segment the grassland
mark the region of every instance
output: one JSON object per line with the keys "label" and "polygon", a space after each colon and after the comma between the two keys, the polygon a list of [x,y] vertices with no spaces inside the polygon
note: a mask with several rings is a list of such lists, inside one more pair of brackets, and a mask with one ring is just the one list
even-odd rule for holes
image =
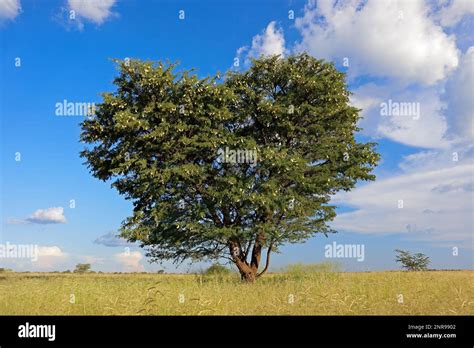
{"label": "grassland", "polygon": [[186,275],[160,274],[112,274],[10,273],[0,274],[0,314],[7,315],[380,315],[459,315],[474,314],[474,271],[430,271],[426,272],[368,272],[362,273],[328,272],[267,274],[254,284],[242,284],[237,275],[211,276],[191,274]]}

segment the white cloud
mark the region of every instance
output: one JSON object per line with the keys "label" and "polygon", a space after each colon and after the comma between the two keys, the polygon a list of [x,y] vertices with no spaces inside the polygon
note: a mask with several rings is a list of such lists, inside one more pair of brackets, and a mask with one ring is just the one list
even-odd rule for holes
{"label": "white cloud", "polygon": [[[363,118],[359,124],[363,129],[363,133],[378,137],[384,137],[406,145],[427,148],[449,148],[449,142],[445,137],[447,122],[443,113],[443,103],[440,98],[438,86],[421,89],[413,89],[401,88],[393,84],[378,85],[373,83],[368,83],[354,90],[351,100],[351,104],[362,109]],[[419,108],[419,113],[410,115],[381,115],[381,103],[389,104],[388,102],[409,104]]]}
{"label": "white cloud", "polygon": [[[448,77],[446,81],[429,87],[415,88],[399,86],[395,83],[387,83],[379,85],[375,83],[368,83],[356,88],[350,102],[355,106],[362,109],[363,118],[360,123],[364,133],[376,137],[384,137],[406,145],[435,149],[456,148],[460,145],[472,143],[474,136],[474,47],[470,47],[462,57],[460,64]],[[380,105],[389,101],[406,103],[415,102],[420,104],[420,118],[401,116],[382,116]]]}
{"label": "white cloud", "polygon": [[33,262],[34,267],[43,270],[56,270],[55,268],[63,264],[65,260],[68,256],[68,254],[64,252],[57,246],[38,246],[38,260],[35,262]]}
{"label": "white cloud", "polygon": [[44,209],[39,209],[34,212],[31,216],[26,219],[27,222],[31,223],[44,224],[65,223],[66,219],[64,215],[64,211],[63,207],[54,207],[50,208]]}
{"label": "white cloud", "polygon": [[471,0],[451,0],[440,10],[438,15],[440,19],[440,21],[443,26],[450,27],[454,26],[461,21],[463,17],[470,14],[474,14],[474,2]]}
{"label": "white cloud", "polygon": [[131,251],[127,252],[124,252],[116,254],[115,253],[115,258],[122,266],[124,271],[129,272],[141,272],[145,270],[145,269],[142,263],[141,265],[141,260],[144,256],[138,251]]}
{"label": "white cloud", "polygon": [[262,55],[266,56],[271,55],[283,55],[285,50],[285,42],[283,33],[283,29],[276,27],[276,22],[272,20],[268,25],[264,32],[262,34],[254,36],[252,40],[252,45],[250,50],[249,55],[253,57],[258,57]]}
{"label": "white cloud", "polygon": [[45,209],[39,209],[35,211],[35,212],[25,219],[21,219],[11,218],[7,220],[7,223],[12,225],[27,224],[47,224],[66,223],[66,219],[64,215],[64,211],[63,207],[52,207]]}
{"label": "white cloud", "polygon": [[446,121],[441,111],[442,105],[436,90],[429,89],[415,91],[404,91],[397,94],[395,98],[390,100],[399,103],[417,103],[420,111],[418,116],[381,116],[381,121],[378,126],[378,132],[385,137],[403,144],[420,147],[431,148],[446,148],[450,144],[443,138],[447,128]]}
{"label": "white cloud", "polygon": [[1,0],[0,3],[0,19],[14,19],[21,11],[21,4],[19,0]]}
{"label": "white cloud", "polygon": [[365,1],[361,0],[339,1],[321,0],[315,5],[311,1],[305,8],[304,16],[296,19],[295,23],[302,36],[302,40],[296,47],[296,51],[306,51],[317,57],[340,61],[345,57],[349,58],[349,74],[368,74],[374,76],[393,77],[408,82],[419,82],[425,84],[432,84],[445,78],[458,64],[458,52],[453,35],[449,36],[429,16],[429,9],[423,0],[403,0]]}
{"label": "white cloud", "polygon": [[374,83],[367,83],[351,91],[353,93],[350,97],[350,104],[362,110],[360,114],[364,117],[359,122],[359,126],[363,128],[362,131],[364,134],[374,136],[372,137],[377,137],[377,127],[381,120],[380,113],[380,104],[386,100],[388,100],[391,94],[387,86],[381,86]]}
{"label": "white cloud", "polygon": [[[76,17],[84,18],[93,22],[100,25],[108,18],[114,14],[111,9],[117,0],[68,0],[68,5],[69,9],[75,11]],[[79,25],[82,27],[82,24]]]}
{"label": "white cloud", "polygon": [[449,136],[456,141],[470,141],[474,140],[474,55],[474,46],[471,46],[464,55],[458,68],[447,81],[445,94],[443,96],[447,103],[445,114],[446,114],[449,125]]}
{"label": "white cloud", "polygon": [[[355,211],[339,214],[334,221],[333,227],[337,229],[362,233],[405,233],[407,238],[440,242],[452,242],[469,246],[472,240],[474,205],[472,199],[474,184],[473,178],[474,170],[472,163],[466,164],[457,164],[452,161],[445,163],[438,162],[438,166],[443,165],[442,169],[424,170],[418,167],[416,172],[407,173],[391,178],[374,182],[358,188],[351,192],[339,194],[335,198],[335,202],[347,204],[354,207]],[[399,200],[403,200],[403,208],[398,208]]]}
{"label": "white cloud", "polygon": [[250,48],[247,46],[240,47],[237,51],[237,57],[240,57],[246,53],[247,58],[258,58],[261,56],[279,55],[283,57],[285,52],[285,42],[283,30],[282,28],[278,28],[276,22],[272,20],[268,25],[264,31],[260,34],[255,35],[252,40],[252,44]]}
{"label": "white cloud", "polygon": [[57,246],[40,246],[38,249],[38,255],[41,257],[49,256],[58,257],[63,257],[67,255]]}
{"label": "white cloud", "polygon": [[69,259],[69,255],[63,251],[62,251],[60,247],[52,245],[48,246],[44,246],[33,244],[29,245],[30,246],[34,247],[30,252],[29,257],[10,257],[2,258],[2,264],[10,268],[10,267],[16,270],[31,271],[52,271],[62,269],[65,267]]}
{"label": "white cloud", "polygon": [[437,170],[455,162],[462,165],[470,164],[474,163],[474,144],[462,144],[459,146],[455,146],[441,151],[437,150],[422,151],[405,156],[399,165],[400,168],[406,173],[415,172],[432,171]]}
{"label": "white cloud", "polygon": [[92,265],[101,265],[105,263],[105,258],[88,255],[85,255],[84,257],[83,255],[84,263],[88,263]]}

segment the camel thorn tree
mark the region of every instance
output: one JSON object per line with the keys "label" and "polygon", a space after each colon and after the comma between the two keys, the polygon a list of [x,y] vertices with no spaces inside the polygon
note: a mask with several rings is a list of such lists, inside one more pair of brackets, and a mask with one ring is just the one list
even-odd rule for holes
{"label": "camel thorn tree", "polygon": [[[375,144],[358,142],[355,138],[360,111],[350,105],[345,76],[330,63],[301,54],[284,58],[276,56],[253,59],[250,69],[243,72],[229,72],[223,80],[218,76],[199,79],[192,71],[175,72],[176,65],[160,62],[118,61],[119,73],[115,80],[116,91],[103,94],[103,101],[97,106],[95,116],[82,122],[81,140],[89,145],[81,152],[93,176],[105,181],[110,180],[118,192],[133,202],[133,214],[122,223],[121,236],[144,247],[151,261],[170,259],[176,262],[226,258],[234,263],[245,281],[253,282],[268,270],[271,254],[284,244],[302,242],[317,233],[335,232],[326,224],[335,217],[335,207],[329,204],[331,196],[339,191],[352,189],[358,180],[374,180],[373,170],[379,158],[374,149]],[[260,271],[262,256],[266,263]]]}

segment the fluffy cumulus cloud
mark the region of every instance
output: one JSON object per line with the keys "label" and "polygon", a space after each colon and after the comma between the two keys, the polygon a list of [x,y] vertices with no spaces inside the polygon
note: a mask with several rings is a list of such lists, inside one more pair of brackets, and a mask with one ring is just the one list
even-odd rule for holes
{"label": "fluffy cumulus cloud", "polygon": [[[339,230],[367,233],[388,233],[403,234],[407,239],[422,240],[439,245],[461,246],[471,248],[472,240],[474,205],[472,198],[474,190],[474,132],[473,116],[474,107],[472,95],[474,88],[473,64],[474,48],[470,47],[462,56],[458,65],[443,81],[432,86],[422,88],[393,83],[368,83],[355,89],[352,100],[353,104],[363,109],[364,119],[362,123],[369,135],[387,138],[400,143],[424,149],[404,157],[399,166],[402,172],[391,177],[377,181],[336,196],[336,203],[352,206],[353,211],[340,214],[334,221],[334,227]],[[400,116],[381,116],[381,105],[389,100],[396,102],[419,102],[420,106],[419,118]],[[398,208],[401,200],[403,208]]]}
{"label": "fluffy cumulus cloud", "polygon": [[275,21],[271,21],[268,25],[262,34],[257,35],[253,37],[252,41],[252,45],[249,52],[249,56],[258,57],[262,55],[266,56],[271,55],[283,55],[285,50],[285,43],[283,31],[281,28],[278,28]]}
{"label": "fluffy cumulus cloud", "polygon": [[[386,84],[368,83],[353,90],[352,104],[362,110],[363,119],[359,122],[364,134],[376,137],[384,137],[405,145],[425,148],[438,149],[455,148],[469,144],[474,140],[474,101],[472,97],[474,89],[474,47],[470,47],[463,56],[459,66],[450,74],[445,83],[426,88],[398,88],[394,85]],[[396,103],[399,108],[407,105],[411,108],[409,114],[399,115],[394,114],[382,115],[382,106],[389,106],[390,102],[393,110]]]}
{"label": "fluffy cumulus cloud", "polygon": [[[74,11],[76,18],[81,19],[85,19],[95,23],[99,25],[103,23],[105,20],[113,15],[112,8],[117,0],[68,0],[68,6],[70,10]],[[81,28],[83,23],[79,22],[79,24]]]}
{"label": "fluffy cumulus cloud", "polygon": [[241,47],[237,51],[237,56],[241,57],[245,55],[247,58],[247,64],[248,62],[248,57],[257,58],[261,56],[265,56],[276,55],[284,56],[285,50],[285,42],[283,29],[278,27],[275,21],[271,21],[267,26],[265,30],[261,33],[254,36],[250,47],[246,46]]}
{"label": "fluffy cumulus cloud", "polygon": [[115,260],[121,264],[123,271],[128,272],[140,272],[145,271],[144,265],[141,262],[143,255],[138,251],[125,251],[121,253],[115,254]]}
{"label": "fluffy cumulus cloud", "polygon": [[[379,52],[369,57],[368,62],[372,59],[388,62],[393,72],[391,79],[373,80],[353,89],[352,104],[362,109],[363,118],[360,123],[366,135],[387,138],[406,145],[430,149],[444,149],[470,143],[474,138],[474,105],[472,96],[474,88],[474,74],[473,69],[474,47],[469,47],[463,55],[455,46],[444,45],[445,49],[457,56],[457,64],[445,65],[448,69],[431,81],[425,79],[423,69],[416,68],[421,74],[411,82],[435,83],[428,86],[417,83],[408,84],[401,65],[410,64],[417,67],[417,61],[407,52],[404,59],[402,54],[398,55],[399,65],[390,64],[393,52],[379,43]],[[356,32],[365,11],[376,11],[372,1],[353,9],[357,2],[344,2],[334,6],[326,2],[319,2],[317,7],[308,4],[306,11],[319,11],[330,14],[329,18],[337,18],[339,12],[352,8],[355,15],[353,22],[346,27],[346,22],[341,18],[345,33],[350,26]],[[418,58],[426,57],[425,63],[418,62],[429,67],[428,71],[433,71],[432,77],[436,75],[447,55],[437,49],[425,56],[422,46],[417,54]],[[436,27],[434,18],[439,17],[449,8],[455,8],[459,18],[472,13],[463,5],[458,5],[454,2],[449,2],[435,12],[424,15],[422,22],[430,22],[430,28]],[[381,115],[382,105],[390,104],[393,106],[412,105],[419,109],[419,114],[397,115],[398,114]],[[442,37],[449,38],[433,29],[424,35],[423,26],[414,26],[411,35],[415,38],[425,38],[427,42],[443,42]],[[348,47],[353,54],[347,54],[348,57],[364,57],[372,51],[368,50],[363,53],[358,52],[356,47]],[[321,24],[319,27],[315,23],[316,32],[307,36],[320,39],[321,30],[329,30]],[[356,75],[366,68],[349,65],[349,70]],[[410,21],[418,17],[412,13],[426,13],[420,10],[426,5],[418,4],[418,12],[411,10]],[[377,78],[388,75],[377,69],[370,72]],[[389,8],[390,1],[377,2],[379,8]],[[388,40],[403,33],[403,29],[396,28],[396,34],[388,35]],[[306,43],[311,48],[309,39],[303,40],[299,47]],[[403,11],[402,21],[407,19],[407,11]],[[400,8],[406,6],[405,1],[400,1]],[[408,45],[405,39],[401,45]],[[338,35],[330,31],[328,35]],[[372,67],[377,65],[366,63]],[[329,48],[334,47],[328,42]],[[414,0],[412,6],[418,3]],[[383,33],[382,29],[377,31]]]}
{"label": "fluffy cumulus cloud", "polygon": [[56,246],[38,246],[38,260],[32,263],[34,267],[43,270],[56,270],[57,266],[63,265],[69,255],[63,251],[60,247]]}
{"label": "fluffy cumulus cloud", "polygon": [[38,224],[48,224],[65,223],[66,219],[64,215],[64,207],[53,207],[51,208],[43,209],[39,209],[34,212],[31,216],[26,219],[26,222]]}
{"label": "fluffy cumulus cloud", "polygon": [[301,42],[296,47],[296,51],[307,51],[315,56],[342,62],[346,56],[349,60],[349,73],[395,78],[408,82],[417,82],[429,85],[445,78],[458,65],[459,53],[456,47],[454,35],[447,35],[439,25],[429,16],[430,8],[423,0],[394,0],[374,1],[352,0],[341,1],[321,0],[316,3],[311,2],[305,7],[304,16],[296,19],[296,26],[302,37]]}
{"label": "fluffy cumulus cloud", "polygon": [[9,254],[0,253],[0,261],[5,267],[23,271],[25,270],[34,271],[53,271],[65,268],[69,259],[69,255],[58,246],[52,245],[47,246],[34,244],[19,244],[6,242],[8,243],[1,246],[8,245]]}
{"label": "fluffy cumulus cloud", "polygon": [[449,125],[449,136],[453,141],[472,142],[474,139],[474,53],[474,46],[471,46],[463,56],[460,66],[454,72],[447,81],[446,88],[443,98],[446,102],[446,108],[445,112]]}
{"label": "fluffy cumulus cloud", "polygon": [[7,224],[51,224],[66,223],[66,219],[64,215],[64,207],[52,207],[45,209],[38,209],[32,214],[28,217],[24,219],[9,219]]}
{"label": "fluffy cumulus cloud", "polygon": [[[400,86],[396,84],[380,84],[369,82],[353,90],[352,104],[361,109],[364,117],[360,123],[365,134],[377,137],[384,137],[406,145],[425,148],[438,149],[454,148],[471,143],[474,139],[474,100],[472,96],[474,92],[474,47],[470,47],[462,57],[459,65],[443,82],[433,86],[421,88]],[[410,113],[397,115],[392,112],[387,115],[382,115],[382,106],[389,106],[389,102],[392,107],[392,111],[395,106],[409,106]]]}
{"label": "fluffy cumulus cloud", "polygon": [[38,249],[38,255],[41,257],[45,257],[49,256],[56,257],[62,257],[66,256],[64,252],[57,246],[40,246]]}
{"label": "fluffy cumulus cloud", "polygon": [[474,186],[473,176],[474,168],[472,164],[459,164],[448,159],[451,163],[443,163],[444,168],[424,170],[418,167],[417,171],[405,173],[401,175],[369,184],[356,189],[351,192],[341,194],[335,197],[335,201],[352,206],[356,210],[340,214],[336,218],[333,225],[336,229],[362,233],[388,233],[405,234],[406,238],[441,243],[452,242],[459,246],[470,247],[472,239],[472,231],[474,226],[472,218],[474,211],[472,201]]}
{"label": "fluffy cumulus cloud", "polygon": [[474,14],[474,2],[471,0],[443,0],[441,3],[442,7],[438,14],[440,21],[443,26],[450,27],[454,26],[460,22],[465,16],[470,14]]}
{"label": "fluffy cumulus cloud", "polygon": [[21,4],[19,0],[1,0],[0,3],[0,20],[14,19],[21,11]]}
{"label": "fluffy cumulus cloud", "polygon": [[362,110],[363,119],[359,122],[364,134],[387,138],[406,145],[425,148],[446,148],[450,146],[450,142],[446,139],[447,121],[443,111],[444,103],[440,97],[440,87],[432,87],[420,89],[414,88],[403,88],[389,84],[381,85],[374,83],[368,83],[353,90],[351,103]]}

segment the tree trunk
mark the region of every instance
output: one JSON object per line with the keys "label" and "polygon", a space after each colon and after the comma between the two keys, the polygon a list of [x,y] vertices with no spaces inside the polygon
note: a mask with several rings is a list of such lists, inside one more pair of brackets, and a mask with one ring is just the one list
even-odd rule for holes
{"label": "tree trunk", "polygon": [[[242,280],[246,282],[251,283],[255,282],[259,275],[258,270],[260,262],[264,237],[260,234],[259,233],[255,239],[251,257],[250,264],[245,259],[247,255],[242,255],[240,251],[240,246],[237,242],[233,241],[230,242],[229,246],[233,260],[239,270]],[[267,264],[266,268],[268,268],[268,259]],[[234,252],[238,250],[238,253]]]}
{"label": "tree trunk", "polygon": [[248,283],[252,283],[256,281],[257,277],[255,272],[251,269],[249,267],[247,271],[243,271],[239,269],[241,275],[241,279],[246,282]]}
{"label": "tree trunk", "polygon": [[250,282],[250,283],[255,281],[257,277],[256,276],[257,274],[255,270],[244,260],[242,260],[238,257],[234,257],[234,261],[240,273],[242,281]]}
{"label": "tree trunk", "polygon": [[264,241],[264,237],[260,234],[256,237],[252,253],[250,267],[255,274],[257,274],[258,268],[260,263],[262,248],[262,244]]}

